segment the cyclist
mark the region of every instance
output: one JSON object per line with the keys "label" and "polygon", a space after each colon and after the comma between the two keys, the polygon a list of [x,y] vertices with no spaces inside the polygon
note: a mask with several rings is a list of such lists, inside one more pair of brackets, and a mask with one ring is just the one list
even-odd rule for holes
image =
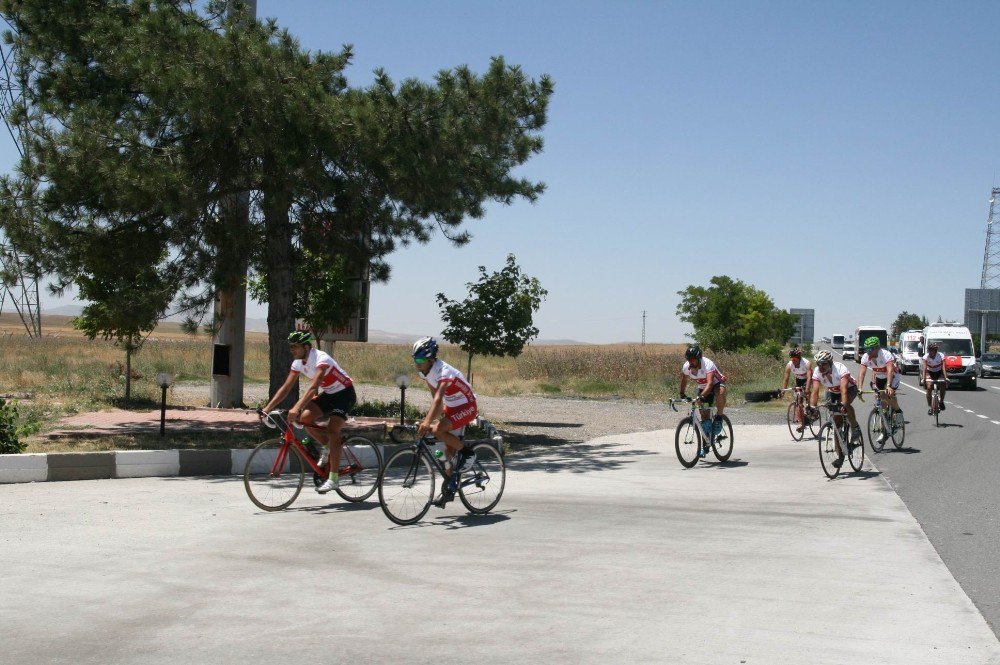
{"label": "cyclist", "polygon": [[[339,476],[337,471],[343,442],[341,430],[356,402],[356,394],[352,380],[335,360],[325,352],[312,348],[314,338],[309,331],[293,331],[287,338],[294,359],[288,377],[263,410],[266,414],[284,399],[302,374],[312,381],[289,413],[289,423],[294,426],[298,420],[313,438],[330,448],[323,451],[318,466],[329,469],[328,479],[315,490],[322,495],[338,487]],[[325,431],[314,423],[323,416],[328,416],[329,420]]]}
{"label": "cyclist", "polygon": [[[726,401],[725,377],[713,361],[703,356],[700,346],[696,344],[688,347],[685,352],[686,361],[681,368],[680,397],[686,399],[685,391],[689,377],[695,380],[699,388],[699,393],[696,398],[704,405],[701,409],[701,416],[706,435],[710,437],[717,435],[722,431],[722,417]],[[709,420],[711,407],[714,401],[716,406],[716,415],[713,421]]]}
{"label": "cyclist", "polygon": [[[794,374],[795,380],[795,387],[804,389],[804,393],[808,395],[811,381],[811,362],[802,358],[802,351],[797,347],[790,350],[789,355],[790,360],[786,366],[783,377],[781,389],[786,390],[791,375]],[[804,431],[806,423],[802,422],[796,429],[800,432]]]}
{"label": "cyclist", "polygon": [[939,407],[941,411],[945,410],[944,399],[947,387],[947,372],[945,364],[945,356],[939,352],[939,345],[937,341],[931,341],[927,347],[927,352],[920,358],[921,382],[925,387],[926,398],[928,406],[928,415],[933,415],[933,409],[931,408],[932,382],[940,379],[944,379],[939,388]]}
{"label": "cyclist", "polygon": [[[843,363],[833,361],[832,353],[825,349],[817,352],[814,357],[815,367],[812,377],[810,399],[810,416],[815,417],[818,413],[817,407],[819,396],[820,386],[827,387],[826,400],[831,403],[838,401],[847,415],[852,428],[852,440],[858,440],[863,436],[856,417],[852,403],[858,394],[858,388],[850,372]],[[838,450],[838,457],[833,463],[838,469],[844,461],[844,450]]]}
{"label": "cyclist", "polygon": [[466,449],[460,438],[466,426],[478,417],[476,398],[471,386],[460,371],[437,357],[438,345],[433,337],[423,337],[415,342],[412,349],[412,356],[420,377],[427,383],[433,394],[432,404],[427,414],[418,427],[418,436],[423,436],[428,432],[446,446],[446,473],[450,470],[441,494],[434,502],[435,506],[442,507],[454,498],[453,478],[458,472],[470,471],[475,461],[475,453]]}
{"label": "cyclist", "polygon": [[[861,365],[857,382],[859,386],[863,386],[866,373],[869,367],[873,370],[875,386],[877,390],[884,390],[893,413],[896,424],[899,425],[903,423],[903,414],[898,404],[896,393],[900,384],[900,378],[893,355],[887,349],[881,348],[879,339],[875,336],[870,336],[864,340],[863,345],[865,352],[861,359]],[[879,442],[886,440],[887,433],[883,432],[879,435]]]}

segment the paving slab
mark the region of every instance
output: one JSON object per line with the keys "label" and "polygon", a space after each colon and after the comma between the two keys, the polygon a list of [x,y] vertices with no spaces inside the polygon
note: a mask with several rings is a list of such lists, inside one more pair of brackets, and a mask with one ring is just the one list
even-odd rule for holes
{"label": "paving slab", "polygon": [[739,427],[731,463],[681,468],[673,453],[671,431],[618,436],[510,456],[507,490],[495,514],[468,516],[459,504],[431,512],[418,526],[395,527],[374,503],[351,504],[306,490],[290,510],[265,514],[249,503],[238,477],[155,478],[0,486],[0,547],[14,566],[0,568],[0,615],[4,618],[4,663],[243,663],[330,660],[357,663],[649,663],[1000,664],[1000,644],[896,495],[873,469],[827,481],[812,443],[793,444],[782,427]]}

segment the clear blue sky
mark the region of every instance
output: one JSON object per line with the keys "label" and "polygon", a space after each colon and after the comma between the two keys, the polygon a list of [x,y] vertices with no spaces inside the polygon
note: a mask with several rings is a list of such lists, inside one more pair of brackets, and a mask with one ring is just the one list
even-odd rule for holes
{"label": "clear blue sky", "polygon": [[[353,43],[357,57],[348,72],[351,85],[369,85],[374,67],[383,67],[395,78],[431,78],[438,70],[464,64],[482,72],[494,54],[536,76],[547,73],[556,81],[543,152],[522,169],[522,175],[546,182],[548,190],[537,203],[492,207],[486,219],[469,221],[472,244],[455,249],[440,234],[429,244],[401,250],[391,257],[392,280],[372,287],[370,328],[431,335],[443,328],[433,296],[465,297],[465,283],[477,279],[477,265],[499,270],[508,252],[550,292],[536,318],[541,338],[604,342],[639,340],[644,309],[648,341],[681,341],[688,330],[675,316],[679,290],[725,273],[768,291],[779,307],[815,307],[817,336],[850,330],[860,323],[889,324],[903,309],[934,317],[961,318],[965,287],[979,287],[990,188],[1000,179],[1000,3],[846,2],[338,2],[314,0],[259,0],[258,16],[275,17],[310,50],[332,50]],[[1,156],[9,164],[12,150],[4,143]]]}

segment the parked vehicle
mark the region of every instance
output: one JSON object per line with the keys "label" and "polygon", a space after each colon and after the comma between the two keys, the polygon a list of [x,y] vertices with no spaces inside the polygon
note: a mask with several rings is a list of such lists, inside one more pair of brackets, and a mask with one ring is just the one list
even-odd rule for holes
{"label": "parked vehicle", "polygon": [[843,335],[834,334],[832,337],[832,349],[839,350],[843,349],[844,344],[845,340],[845,336]]}
{"label": "parked vehicle", "polygon": [[919,374],[919,364],[921,355],[920,351],[922,335],[922,331],[918,330],[911,330],[903,332],[900,336],[900,352],[899,369],[902,374],[906,374],[910,373]]}
{"label": "parked vehicle", "polygon": [[956,325],[936,323],[923,329],[923,350],[930,341],[937,341],[939,345],[939,351],[948,359],[947,369],[949,384],[958,384],[971,389],[976,389],[979,368],[977,362],[971,333],[967,327]]}
{"label": "parked vehicle", "polygon": [[855,349],[853,343],[845,342],[842,347],[842,356],[844,360],[851,359],[856,359],[855,354]]}
{"label": "parked vehicle", "polygon": [[980,366],[979,374],[980,378],[984,378],[992,376],[1000,376],[1000,353],[983,353],[980,359],[979,368]]}

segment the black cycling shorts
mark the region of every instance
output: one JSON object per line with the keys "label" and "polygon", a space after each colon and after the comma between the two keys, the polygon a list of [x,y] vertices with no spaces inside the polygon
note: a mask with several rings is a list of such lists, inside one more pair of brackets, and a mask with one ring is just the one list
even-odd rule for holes
{"label": "black cycling shorts", "polygon": [[934,381],[945,378],[943,376],[943,370],[936,371],[932,371],[928,370],[926,373],[927,377],[928,377]]}
{"label": "black cycling shorts", "polygon": [[[839,392],[830,391],[828,390],[826,394],[826,398],[827,402],[832,402],[841,403],[841,396]],[[848,387],[848,397],[854,399],[858,393],[858,389],[856,385],[852,385]]]}
{"label": "black cycling shorts", "polygon": [[[877,390],[885,390],[887,383],[887,377],[883,378],[875,377],[874,381]],[[898,389],[900,385],[900,377],[898,373],[894,375],[894,385],[892,386],[894,390]]]}
{"label": "black cycling shorts", "polygon": [[795,387],[798,388],[803,388],[806,386],[807,382],[807,378],[795,378]]}
{"label": "black cycling shorts", "polygon": [[714,402],[715,396],[720,388],[720,387],[724,388],[725,384],[720,382],[713,385],[713,386],[708,396],[703,396],[699,395],[703,404],[707,406],[711,406]]}
{"label": "black cycling shorts", "polygon": [[346,421],[352,408],[355,406],[357,399],[354,387],[351,386],[335,393],[321,393],[313,400],[320,408],[324,416],[336,416]]}

